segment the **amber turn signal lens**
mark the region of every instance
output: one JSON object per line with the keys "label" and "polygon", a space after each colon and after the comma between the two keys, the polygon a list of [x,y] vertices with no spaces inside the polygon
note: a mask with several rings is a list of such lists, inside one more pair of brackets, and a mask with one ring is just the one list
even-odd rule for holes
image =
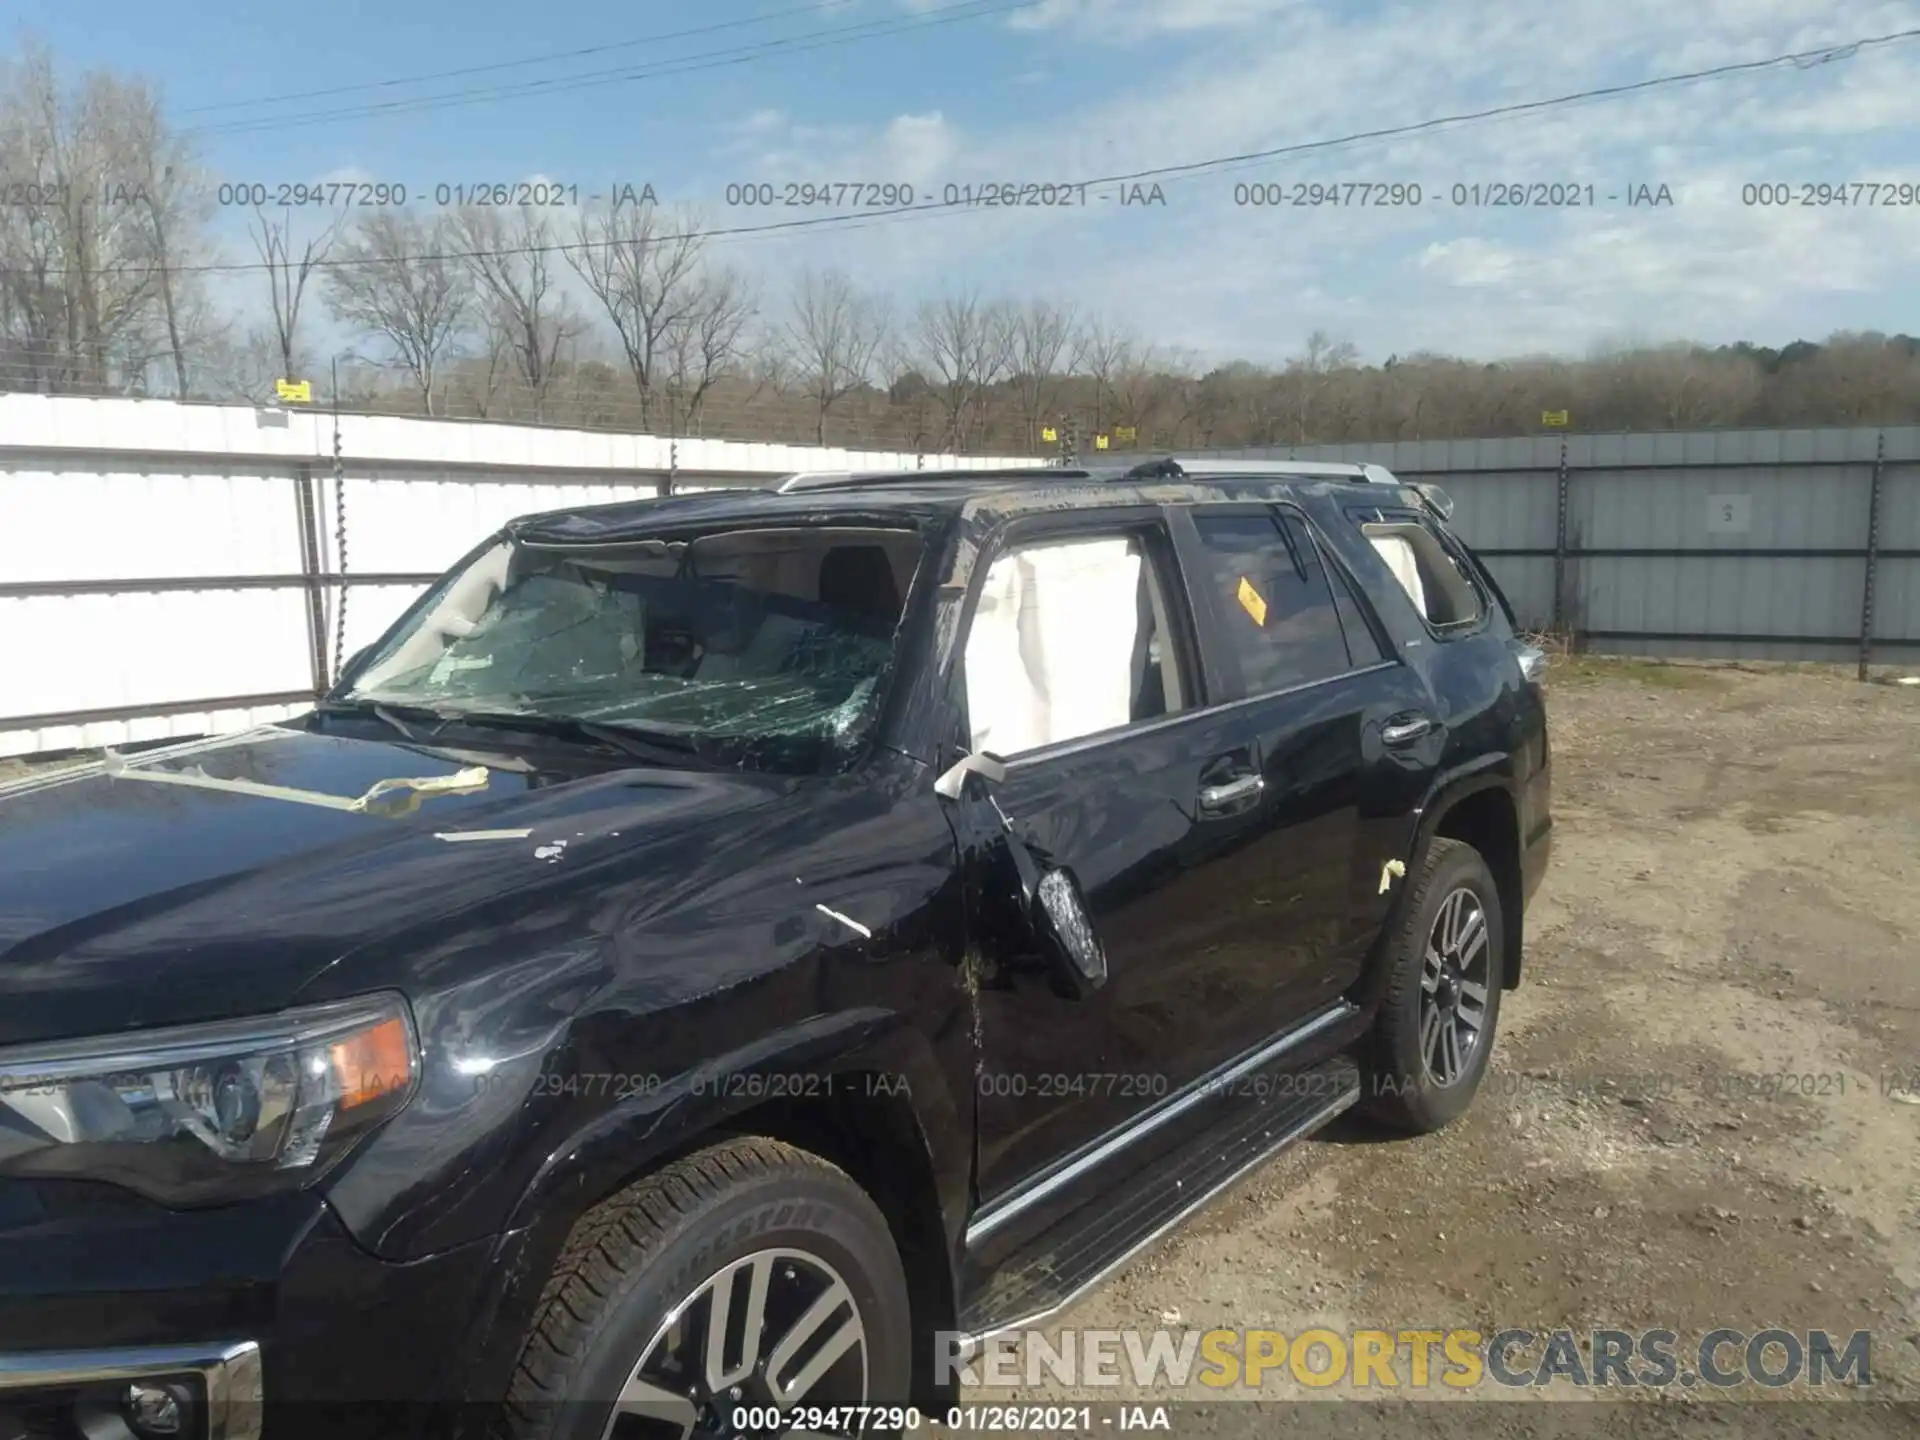
{"label": "amber turn signal lens", "polygon": [[330,1056],[339,1094],[338,1105],[342,1111],[407,1093],[413,1083],[414,1058],[407,1030],[400,1018],[389,1018],[331,1045]]}

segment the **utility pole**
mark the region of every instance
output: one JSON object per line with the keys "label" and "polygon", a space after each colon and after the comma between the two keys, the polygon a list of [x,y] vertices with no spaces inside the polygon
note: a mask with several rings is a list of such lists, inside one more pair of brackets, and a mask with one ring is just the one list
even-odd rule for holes
{"label": "utility pole", "polygon": [[1071,468],[1076,464],[1080,445],[1080,429],[1078,419],[1072,416],[1062,416],[1055,424],[1042,428],[1042,440],[1055,442],[1058,448],[1054,464],[1061,468]]}

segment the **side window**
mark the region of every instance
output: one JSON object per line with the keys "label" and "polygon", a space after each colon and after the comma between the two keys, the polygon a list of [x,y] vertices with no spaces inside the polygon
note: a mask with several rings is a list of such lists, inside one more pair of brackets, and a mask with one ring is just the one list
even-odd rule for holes
{"label": "side window", "polygon": [[[1326,565],[1324,553],[1320,557],[1328,576],[1353,668],[1361,668],[1378,664],[1386,659],[1386,653],[1367,618],[1366,613],[1352,583],[1337,565]],[[1283,521],[1296,543],[1317,550],[1309,529],[1296,518],[1286,516]]]}
{"label": "side window", "polygon": [[1151,546],[1140,536],[1120,534],[1058,540],[1019,546],[998,556],[988,570],[968,635],[963,661],[972,747],[1009,757],[1047,745],[1115,729],[1185,709],[1196,703],[1193,688],[1181,669],[1169,611],[1179,593],[1164,583]]}
{"label": "side window", "polygon": [[1273,514],[1246,512],[1220,514],[1197,508],[1192,514],[1207,560],[1215,612],[1238,659],[1248,694],[1257,694],[1321,680],[1346,672],[1351,662],[1326,572],[1308,536],[1295,537]]}
{"label": "side window", "polygon": [[1409,519],[1364,524],[1361,529],[1428,623],[1437,629],[1471,626],[1484,615],[1486,607],[1479,586],[1433,530],[1421,520]]}

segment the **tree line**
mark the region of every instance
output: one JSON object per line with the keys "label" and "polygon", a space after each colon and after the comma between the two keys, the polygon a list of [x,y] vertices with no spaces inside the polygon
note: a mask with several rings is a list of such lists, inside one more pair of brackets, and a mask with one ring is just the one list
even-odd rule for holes
{"label": "tree line", "polygon": [[[1124,451],[1531,434],[1555,411],[1580,431],[1920,422],[1920,338],[1849,332],[1786,346],[1629,345],[1576,358],[1524,357],[1487,363],[1424,351],[1364,364],[1353,346],[1316,331],[1286,363],[1210,362],[1073,304],[953,290],[904,308],[837,269],[806,270],[781,286],[720,258],[697,213],[633,199],[575,207],[249,208],[243,254],[215,238],[217,179],[167,121],[158,93],[142,79],[98,71],[67,81],[46,52],[30,50],[0,75],[0,391],[270,402],[280,378],[311,379],[316,400],[358,410],[927,451],[1052,452],[1051,432]],[[216,290],[209,267],[238,260],[250,268]]]}

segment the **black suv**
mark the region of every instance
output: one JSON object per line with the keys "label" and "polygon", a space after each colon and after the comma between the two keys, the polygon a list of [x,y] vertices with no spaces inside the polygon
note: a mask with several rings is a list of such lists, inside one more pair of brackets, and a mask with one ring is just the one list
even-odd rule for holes
{"label": "black suv", "polygon": [[1127,469],[794,477],[778,491],[725,491],[533,515],[494,534],[436,584],[299,720],[43,775],[0,791],[0,1434],[244,1437],[482,1427],[522,1436],[699,1435],[897,1428],[955,1398],[954,1364],[983,1337],[1055,1312],[1261,1161],[1355,1105],[1403,1132],[1433,1131],[1465,1109],[1487,1065],[1502,992],[1520,981],[1523,913],[1549,851],[1549,757],[1539,670],[1490,574],[1445,525],[1446,497],[1369,467],[1158,462]]}

